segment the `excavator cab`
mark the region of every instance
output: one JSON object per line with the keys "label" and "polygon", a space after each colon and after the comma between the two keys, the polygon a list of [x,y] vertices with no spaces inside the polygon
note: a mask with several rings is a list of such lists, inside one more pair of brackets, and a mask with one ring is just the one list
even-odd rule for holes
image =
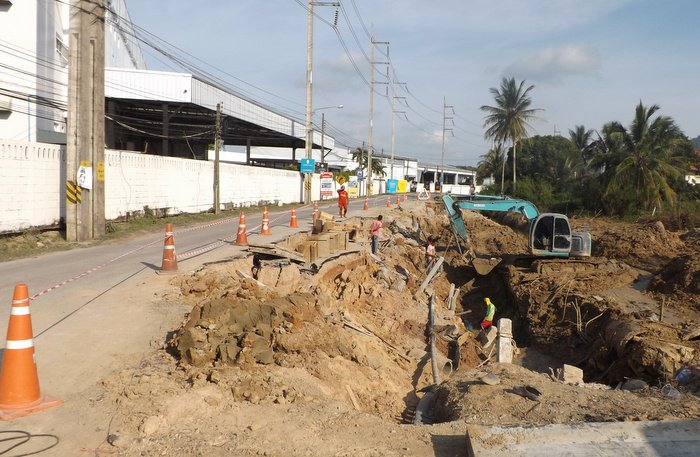
{"label": "excavator cab", "polygon": [[529,244],[532,254],[538,256],[557,256],[568,257],[571,251],[572,239],[572,234],[568,218],[562,214],[550,213],[544,213],[531,221],[529,233]]}

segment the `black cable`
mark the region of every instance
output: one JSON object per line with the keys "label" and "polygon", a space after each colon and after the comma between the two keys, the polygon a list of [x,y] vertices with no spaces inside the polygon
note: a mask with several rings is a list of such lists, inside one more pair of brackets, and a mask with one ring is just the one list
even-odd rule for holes
{"label": "black cable", "polygon": [[21,430],[5,430],[0,432],[0,434],[8,434],[12,433],[21,435],[14,437],[0,439],[0,443],[21,440],[22,441],[13,445],[6,449],[0,450],[0,455],[5,455],[9,452],[27,443],[33,438],[49,437],[55,440],[53,443],[44,448],[34,451],[15,455],[12,457],[21,457],[35,455],[46,451],[56,446],[60,441],[58,436],[51,434],[34,434]]}

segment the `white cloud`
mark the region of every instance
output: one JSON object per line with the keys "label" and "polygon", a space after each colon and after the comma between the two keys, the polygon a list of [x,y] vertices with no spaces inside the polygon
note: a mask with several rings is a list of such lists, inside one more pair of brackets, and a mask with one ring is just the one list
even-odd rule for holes
{"label": "white cloud", "polygon": [[601,59],[596,51],[581,45],[572,44],[568,46],[548,48],[536,54],[527,56],[508,66],[504,71],[504,76],[539,81],[550,81],[559,82],[568,76],[583,75],[597,75],[601,67]]}

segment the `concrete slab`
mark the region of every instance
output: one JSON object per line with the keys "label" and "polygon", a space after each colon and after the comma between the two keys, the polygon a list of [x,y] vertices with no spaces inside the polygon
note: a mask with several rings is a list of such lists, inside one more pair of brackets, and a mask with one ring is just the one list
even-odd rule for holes
{"label": "concrete slab", "polygon": [[630,457],[700,457],[700,421],[658,421],[589,423],[571,424],[559,424],[540,426],[487,426],[471,425],[467,426],[467,455],[471,457],[493,457],[507,455],[511,457],[540,457],[563,456],[578,457],[601,456]]}

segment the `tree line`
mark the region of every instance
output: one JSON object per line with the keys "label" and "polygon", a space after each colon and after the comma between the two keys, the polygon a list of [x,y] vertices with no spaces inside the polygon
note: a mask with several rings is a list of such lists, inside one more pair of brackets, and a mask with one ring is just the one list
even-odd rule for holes
{"label": "tree line", "polygon": [[493,147],[481,157],[478,167],[478,181],[491,178],[492,184],[483,192],[506,194],[530,200],[543,210],[572,212],[577,210],[621,216],[635,216],[662,213],[682,218],[681,225],[700,225],[700,189],[687,183],[684,176],[693,169],[697,170],[700,163],[689,138],[683,133],[671,117],[660,115],[658,105],[645,106],[641,101],[635,108],[634,115],[628,127],[617,121],[609,121],[599,130],[588,129],[579,124],[570,130],[568,138],[560,136],[528,136],[532,122],[540,110],[532,107],[531,93],[535,86],[516,82],[514,78],[503,78],[499,88],[490,88],[495,104],[480,107],[485,113],[485,137],[493,142]]}

